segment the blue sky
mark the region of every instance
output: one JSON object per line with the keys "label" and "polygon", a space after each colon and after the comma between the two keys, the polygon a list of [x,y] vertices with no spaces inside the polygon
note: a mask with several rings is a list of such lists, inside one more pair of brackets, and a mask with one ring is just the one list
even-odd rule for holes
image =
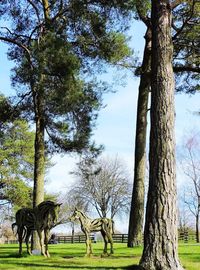
{"label": "blue sky", "polygon": [[[128,74],[126,80],[126,85],[122,86],[116,87],[117,92],[104,95],[104,104],[108,104],[104,109],[100,111],[93,137],[97,144],[103,144],[105,147],[105,154],[114,157],[117,155],[124,160],[130,172],[131,178],[133,174],[134,139],[135,133],[136,117],[137,99],[139,79],[134,77],[130,74]],[[191,129],[198,129],[200,118],[194,112],[200,110],[199,94],[191,96],[183,94],[178,94],[175,96],[176,108],[176,138],[177,144],[181,144],[182,140]],[[47,178],[48,180],[46,188],[49,191],[60,192],[66,189],[73,180],[69,172],[74,169],[76,158],[66,155],[64,156],[54,156],[53,160],[57,163],[49,172]],[[6,49],[5,45],[0,44],[1,63],[0,68],[0,91],[6,94],[10,94],[11,92],[9,77],[10,73],[11,64],[9,63],[5,54]],[[131,32],[133,36],[130,44],[140,56],[142,55],[143,45],[144,27],[138,23],[134,23]],[[182,183],[183,179],[182,174],[178,172],[177,177],[177,181]],[[115,76],[111,71],[106,76],[109,80]]]}
{"label": "blue sky", "polygon": [[[96,128],[94,131],[94,138],[97,144],[103,144],[105,148],[104,154],[113,157],[117,155],[124,160],[129,170],[132,179],[133,176],[134,152],[135,129],[136,123],[137,98],[138,92],[139,79],[134,77],[130,74],[128,74],[126,80],[126,86],[119,86],[116,93],[111,93],[104,96],[104,104],[107,104],[106,108],[101,111],[98,118]],[[182,143],[183,138],[194,129],[198,129],[200,117],[193,113],[200,110],[199,101],[199,94],[194,95],[176,94],[175,96],[176,112],[176,127],[175,129],[177,145]],[[72,170],[75,164],[74,158],[68,157],[67,156],[62,158],[58,157],[54,157],[58,164],[50,170],[49,179],[53,182],[49,183],[49,187],[54,186],[54,179],[58,179],[61,185],[57,185],[58,190],[62,184],[66,189],[68,185],[73,180],[71,175],[67,173]],[[143,38],[145,30],[143,26],[139,23],[134,23],[131,34],[135,33],[132,38],[131,45],[141,58],[143,49]],[[183,182],[182,174],[177,171],[177,182]],[[105,77],[111,79],[116,75],[111,72]]]}

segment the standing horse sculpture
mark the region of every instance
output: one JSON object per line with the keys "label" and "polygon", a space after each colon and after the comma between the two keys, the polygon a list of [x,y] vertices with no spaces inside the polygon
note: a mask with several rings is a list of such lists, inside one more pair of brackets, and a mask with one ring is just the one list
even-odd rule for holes
{"label": "standing horse sculpture", "polygon": [[81,225],[81,228],[86,237],[86,256],[90,256],[92,253],[92,249],[90,237],[90,232],[95,232],[100,231],[103,237],[104,242],[104,246],[103,255],[108,255],[107,248],[108,243],[110,243],[110,254],[114,254],[113,247],[113,241],[112,237],[114,224],[113,220],[108,218],[98,218],[93,220],[89,218],[81,211],[77,209],[76,208],[72,215],[69,219],[71,221],[79,220]]}
{"label": "standing horse sculpture", "polygon": [[[48,244],[50,229],[56,226],[58,215],[59,210],[61,204],[56,204],[51,201],[44,201],[37,206],[33,209],[29,208],[23,208],[17,211],[16,216],[16,222],[12,224],[13,232],[16,225],[17,227],[17,232],[19,244],[19,254],[21,257],[22,251],[22,243],[25,238],[25,240],[27,249],[27,253],[31,255],[31,251],[29,245],[29,241],[33,231],[36,230],[38,234],[40,243],[41,250],[41,254],[48,257],[50,256],[48,250]],[[44,232],[44,240],[43,237],[43,230]],[[44,242],[45,244],[45,250],[44,247]]]}

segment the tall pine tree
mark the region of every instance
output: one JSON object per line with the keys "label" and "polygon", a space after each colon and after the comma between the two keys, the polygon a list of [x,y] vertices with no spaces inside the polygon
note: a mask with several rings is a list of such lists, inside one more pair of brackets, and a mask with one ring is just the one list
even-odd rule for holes
{"label": "tall pine tree", "polygon": [[[8,1],[2,0],[0,11],[2,18],[7,20],[5,26],[1,28],[0,39],[9,44],[8,57],[16,64],[12,71],[12,82],[17,91],[17,95],[13,100],[13,108],[21,112],[21,116],[35,123],[35,154],[34,177],[33,206],[37,206],[44,198],[44,175],[45,153],[49,151],[53,153],[62,151],[69,152],[79,152],[87,148],[94,148],[90,141],[92,130],[98,111],[101,106],[101,95],[105,88],[104,84],[98,85],[96,80],[90,80],[90,76],[94,73],[94,67],[101,62],[108,62],[115,63],[130,55],[130,51],[126,45],[126,38],[118,31],[123,29],[126,24],[118,24],[118,18],[127,14],[126,10],[128,2],[124,4],[119,1],[112,1],[108,3],[104,1],[66,0],[55,1],[47,0],[38,1],[34,0]],[[115,12],[115,5],[120,5],[122,12]],[[100,64],[98,70],[102,69]]]}
{"label": "tall pine tree", "polygon": [[[144,204],[144,187],[146,164],[146,148],[147,114],[148,110],[147,107],[150,89],[150,82],[151,42],[151,26],[149,14],[150,14],[150,1],[136,1],[137,12],[137,16],[147,27],[145,38],[145,46],[142,65],[139,69],[140,79],[137,115],[135,147],[135,156],[134,179],[130,218],[129,223],[128,246],[131,247],[134,245],[141,243],[143,230]],[[176,90],[194,93],[199,89],[199,64],[200,64],[198,55],[199,31],[196,30],[199,28],[199,2],[195,0],[191,1],[173,1],[171,4],[173,19],[172,27],[173,33],[173,43],[175,48],[173,58],[173,67],[176,77]]]}
{"label": "tall pine tree", "polygon": [[[35,122],[35,135],[34,203],[34,207],[44,199],[44,173],[45,151],[65,151],[69,152],[78,151],[91,146],[90,138],[94,122],[101,104],[101,95],[105,85],[97,85],[96,81],[92,81],[88,79],[94,68],[94,64],[102,60],[114,63],[129,55],[130,51],[126,45],[126,41],[123,35],[113,30],[116,26],[116,19],[119,14],[113,11],[117,1],[110,1],[108,5],[100,1],[52,1],[48,0],[38,1],[23,0],[18,2],[8,1],[2,1],[1,15],[9,20],[9,25],[1,28],[1,40],[10,44],[8,55],[10,59],[16,63],[12,73],[12,84],[18,90],[12,106],[20,108],[21,115],[27,119]],[[127,6],[121,3],[122,11]],[[124,27],[120,25],[118,30]]]}
{"label": "tall pine tree", "polygon": [[174,78],[172,62],[173,58],[173,47],[171,33],[171,8],[170,1],[162,0],[152,0],[152,12],[151,16],[152,30],[152,61],[151,68],[152,72],[151,79],[151,120],[150,143],[150,161],[149,186],[144,237],[144,249],[140,264],[144,269],[149,270],[168,269],[181,270],[182,268],[179,262],[178,258],[177,219],[176,192],[175,146],[174,123],[175,112],[174,103]]}

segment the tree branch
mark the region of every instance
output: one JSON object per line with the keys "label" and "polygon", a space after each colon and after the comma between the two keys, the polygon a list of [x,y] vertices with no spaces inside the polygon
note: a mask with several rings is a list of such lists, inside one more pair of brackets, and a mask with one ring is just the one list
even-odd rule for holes
{"label": "tree branch", "polygon": [[183,66],[174,66],[173,69],[175,73],[184,72],[191,72],[200,73],[200,67],[195,67],[187,65]]}
{"label": "tree branch", "polygon": [[192,2],[192,6],[191,8],[189,17],[184,21],[182,25],[178,30],[177,32],[172,38],[173,41],[176,40],[177,36],[182,32],[191,19],[194,13],[194,11],[195,1]]}
{"label": "tree branch", "polygon": [[175,8],[186,1],[182,0],[174,0],[171,4],[171,9],[174,9]]}
{"label": "tree branch", "polygon": [[38,19],[38,20],[40,24],[40,20],[39,11],[37,7],[31,0],[27,0],[30,5],[32,6],[36,13],[36,15]]}
{"label": "tree branch", "polygon": [[6,37],[0,37],[0,40],[10,43],[14,44],[20,47],[26,51],[28,54],[30,59],[30,52],[27,47],[22,44],[19,42],[13,39]]}
{"label": "tree branch", "polygon": [[142,22],[148,27],[150,27],[151,23],[150,22],[150,18],[148,18],[148,16],[143,14],[142,10],[141,9],[141,3],[137,3],[136,6],[139,17]]}

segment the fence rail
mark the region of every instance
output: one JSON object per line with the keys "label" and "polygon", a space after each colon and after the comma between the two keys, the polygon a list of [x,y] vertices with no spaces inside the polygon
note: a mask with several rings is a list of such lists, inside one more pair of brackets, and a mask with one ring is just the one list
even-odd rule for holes
{"label": "fence rail", "polygon": [[[86,239],[85,236],[86,235],[77,235],[73,236],[67,235],[69,236],[56,236],[55,239],[58,243],[84,243]],[[117,243],[127,243],[128,238],[128,234],[113,234],[113,241]],[[91,235],[90,238],[92,242],[96,242],[96,240],[95,235]]]}
{"label": "fence rail", "polygon": [[[67,236],[57,236],[55,237],[55,241],[57,241],[59,243],[85,243],[86,239],[85,235],[73,235],[75,236],[69,235],[65,235]],[[97,242],[95,241],[95,237],[93,234],[92,236],[91,234],[90,239],[93,242]]]}
{"label": "fence rail", "polygon": [[128,241],[128,234],[113,234],[113,241],[117,243],[127,243]]}
{"label": "fence rail", "polygon": [[179,232],[178,239],[180,242],[188,243],[189,242],[197,242],[196,238],[196,234],[194,233],[190,233],[187,231],[182,231],[184,232]]}
{"label": "fence rail", "polygon": [[[85,235],[73,235],[75,236],[69,235],[63,235],[61,236],[55,236],[54,241],[51,243],[85,243]],[[178,238],[179,242],[187,243],[190,242],[196,242],[196,236],[194,233],[190,233],[186,231],[184,232],[179,232]],[[113,234],[113,239],[114,243],[127,243],[128,239],[128,234]],[[19,242],[16,240],[9,240],[4,242],[6,243],[4,244],[14,244]],[[96,239],[95,235],[91,235],[90,238],[93,243],[97,242],[96,241]]]}

